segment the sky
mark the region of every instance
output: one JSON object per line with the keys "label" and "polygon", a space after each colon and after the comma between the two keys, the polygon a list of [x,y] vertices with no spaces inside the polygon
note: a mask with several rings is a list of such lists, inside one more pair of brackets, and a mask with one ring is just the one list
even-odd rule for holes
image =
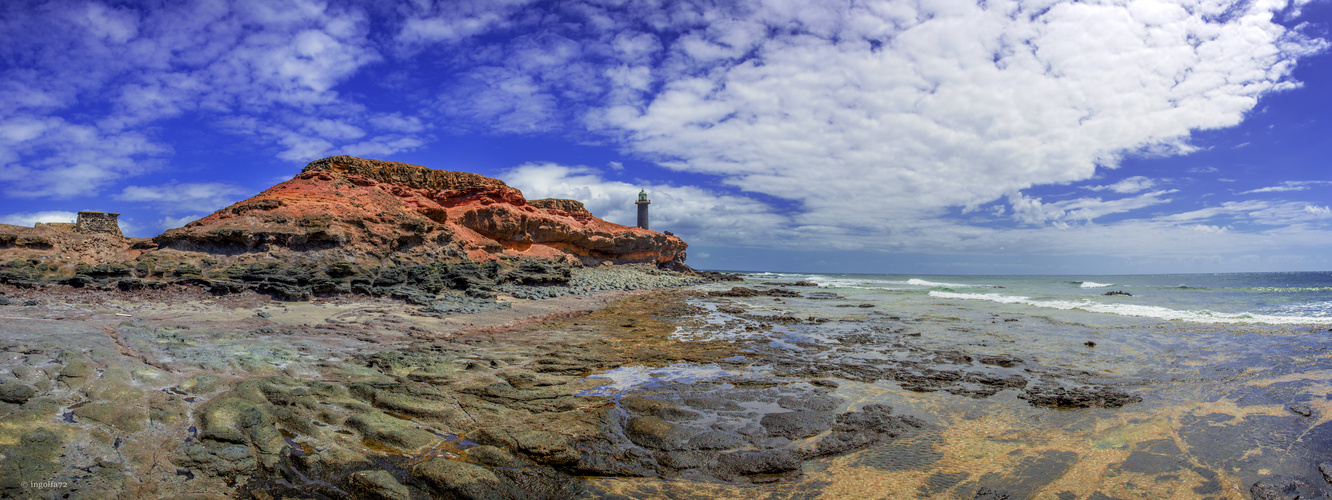
{"label": "sky", "polygon": [[653,230],[669,230],[690,243],[688,264],[700,269],[929,274],[1105,274],[1332,270],[1332,0],[1119,0],[703,1],[355,0],[40,1],[0,2],[0,224],[70,221],[78,210],[119,212],[128,236],[153,237],[288,180],[310,161],[340,153],[489,175],[520,189],[529,198],[574,198],[606,220],[632,226],[638,190],[650,193]]}

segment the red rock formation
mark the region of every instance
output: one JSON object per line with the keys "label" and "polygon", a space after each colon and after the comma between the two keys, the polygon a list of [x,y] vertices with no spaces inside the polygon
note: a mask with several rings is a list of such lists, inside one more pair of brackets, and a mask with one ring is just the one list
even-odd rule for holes
{"label": "red rock formation", "polygon": [[0,262],[8,262],[12,260],[31,260],[60,264],[70,267],[78,263],[94,264],[104,262],[132,260],[145,250],[153,247],[151,240],[125,237],[106,233],[79,233],[72,223],[40,223],[34,228],[4,224],[0,224]]}
{"label": "red rock formation", "polygon": [[687,244],[678,238],[651,231],[610,223],[593,216],[573,200],[542,200],[537,205],[528,204],[521,192],[499,180],[476,174],[436,170],[408,164],[339,156],[312,162],[295,178],[181,228],[170,230],[154,239],[160,252],[186,258],[204,256],[227,263],[275,259],[372,261],[385,260],[415,263],[459,259],[489,260],[505,257],[544,257],[589,264],[612,263],[683,263]]}

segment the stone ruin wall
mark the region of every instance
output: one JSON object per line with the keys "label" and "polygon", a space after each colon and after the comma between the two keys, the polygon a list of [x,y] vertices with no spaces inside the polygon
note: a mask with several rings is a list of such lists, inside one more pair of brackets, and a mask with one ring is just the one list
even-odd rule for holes
{"label": "stone ruin wall", "polygon": [[78,213],[76,224],[75,222],[77,232],[85,234],[99,233],[114,234],[112,235],[123,237],[117,221],[119,213],[109,213],[82,211]]}

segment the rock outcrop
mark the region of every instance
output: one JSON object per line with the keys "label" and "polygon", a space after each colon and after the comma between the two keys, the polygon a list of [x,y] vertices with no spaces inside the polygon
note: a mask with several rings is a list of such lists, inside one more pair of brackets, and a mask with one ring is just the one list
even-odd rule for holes
{"label": "rock outcrop", "polygon": [[179,229],[170,230],[154,239],[160,251],[185,257],[206,255],[229,263],[294,258],[318,262],[345,261],[359,262],[391,260],[396,263],[423,263],[458,259],[483,261],[507,258],[542,258],[586,265],[636,263],[671,264],[684,262],[686,243],[678,238],[651,231],[610,223],[595,217],[575,200],[542,200],[530,205],[520,191],[499,180],[471,173],[443,171],[410,164],[338,156],[312,162],[297,177]]}
{"label": "rock outcrop", "polygon": [[[408,164],[339,156],[312,162],[300,174],[257,195],[151,239],[126,238],[109,232],[83,232],[59,225],[40,225],[34,228],[0,225],[0,283],[32,288],[46,283],[131,290],[177,284],[197,285],[217,294],[253,290],[290,300],[345,293],[400,297],[419,304],[434,303],[446,290],[465,290],[489,298],[501,287],[538,287],[568,284],[570,267],[610,264],[648,264],[683,271],[686,243],[677,237],[607,222],[592,215],[575,200],[542,200],[530,205],[520,191],[499,180],[472,173],[443,171]],[[524,296],[549,294],[524,288],[509,291]]]}

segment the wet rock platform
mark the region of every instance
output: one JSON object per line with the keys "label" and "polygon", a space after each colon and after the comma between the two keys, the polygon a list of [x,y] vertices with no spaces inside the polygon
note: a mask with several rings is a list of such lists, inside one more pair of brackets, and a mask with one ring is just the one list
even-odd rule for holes
{"label": "wet rock platform", "polygon": [[[1152,477],[1159,484],[1185,481],[1201,497],[1236,498],[1222,467],[1247,464],[1249,432],[1222,426],[1218,415],[1186,421],[1179,440],[1134,439],[1155,421],[1133,411],[1144,400],[1132,383],[1099,373],[1043,365],[1028,357],[924,344],[918,330],[923,320],[852,303],[855,316],[825,317],[771,311],[759,302],[806,300],[839,303],[846,299],[806,287],[757,286],[570,294],[535,301],[499,294],[506,307],[480,312],[420,313],[421,307],[386,298],[342,296],[290,303],[248,293],[215,296],[200,292],[5,289],[0,386],[0,493],[6,497],[102,498],[643,498],[849,497],[863,487],[890,497],[1017,498],[1054,494],[1056,498],[1093,498],[1099,489],[1078,490],[1082,477]],[[1271,431],[1304,429],[1304,439],[1323,439],[1322,406],[1314,402],[1272,417]],[[1308,494],[1325,488],[1315,470],[1294,479],[1254,480],[1252,495]],[[1068,438],[1034,437],[1043,427],[1096,439]],[[1201,443],[1213,438],[1236,449]]]}

